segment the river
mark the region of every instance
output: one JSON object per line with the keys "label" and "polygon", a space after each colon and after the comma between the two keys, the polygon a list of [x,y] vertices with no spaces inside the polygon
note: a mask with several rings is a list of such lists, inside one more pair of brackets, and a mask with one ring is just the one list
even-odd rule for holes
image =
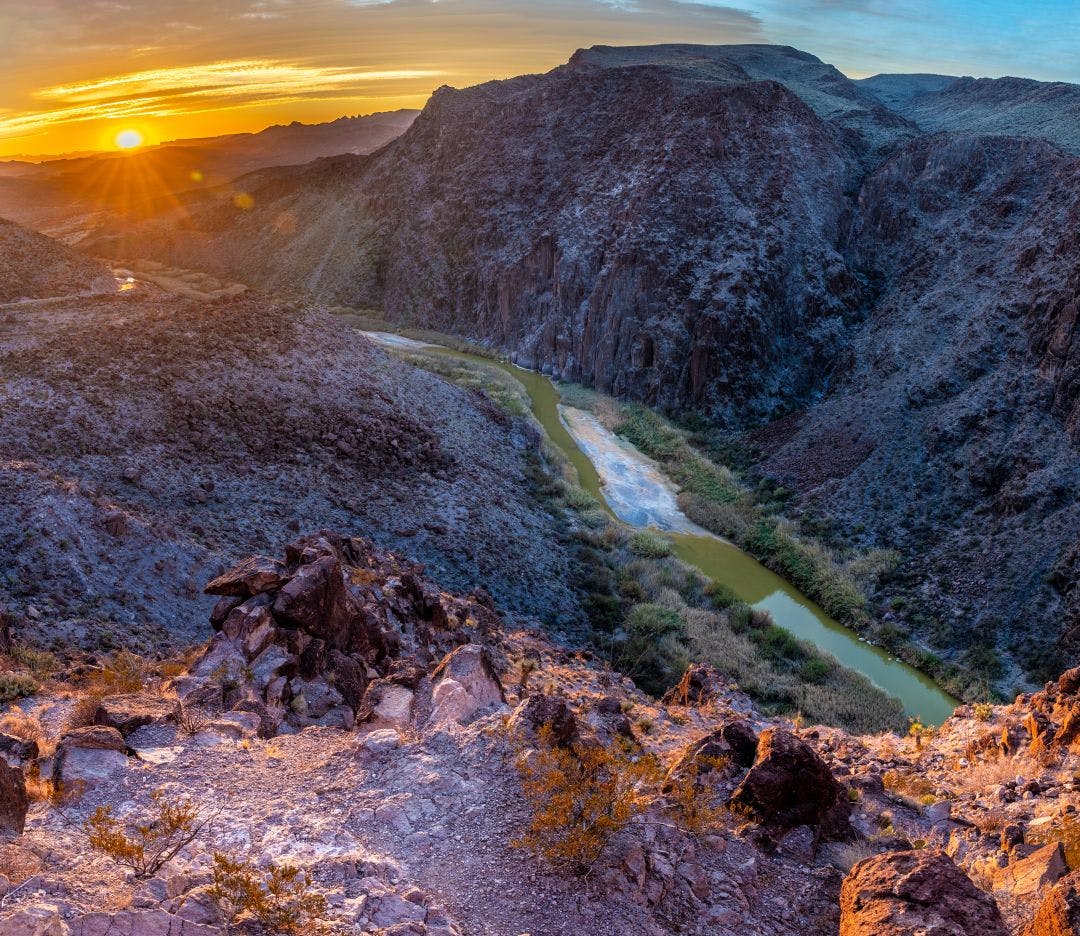
{"label": "river", "polygon": [[528,394],[533,415],[576,469],[581,487],[593,495],[610,514],[634,527],[651,527],[667,532],[674,544],[676,555],[711,579],[726,585],[743,601],[770,613],[776,624],[835,658],[843,665],[866,676],[877,688],[898,699],[907,714],[929,725],[940,725],[952,712],[958,701],[943,691],[929,677],[844,627],[780,576],[731,543],[693,524],[677,506],[677,490],[654,462],[609,430],[591,413],[562,406],[559,390],[547,376],[518,366],[387,333],[367,332],[363,333],[385,346],[417,350],[432,350],[502,369],[522,384]]}

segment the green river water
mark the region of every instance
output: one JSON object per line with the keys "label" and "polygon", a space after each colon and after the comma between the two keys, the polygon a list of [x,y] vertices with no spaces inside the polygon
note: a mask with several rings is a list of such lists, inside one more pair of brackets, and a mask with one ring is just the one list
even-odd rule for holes
{"label": "green river water", "polygon": [[[866,676],[874,685],[900,701],[906,713],[931,726],[942,723],[959,703],[924,674],[859,637],[857,633],[841,625],[791,585],[747,553],[723,539],[710,535],[668,534],[674,543],[676,555],[711,579],[729,586],[741,600],[770,613],[776,624],[835,658],[843,665]],[[427,346],[432,350],[504,370],[522,384],[528,394],[533,415],[576,469],[581,487],[597,498],[611,516],[616,516],[604,494],[604,487],[595,464],[578,445],[559,412],[560,394],[553,382],[542,374],[506,363],[437,346]]]}

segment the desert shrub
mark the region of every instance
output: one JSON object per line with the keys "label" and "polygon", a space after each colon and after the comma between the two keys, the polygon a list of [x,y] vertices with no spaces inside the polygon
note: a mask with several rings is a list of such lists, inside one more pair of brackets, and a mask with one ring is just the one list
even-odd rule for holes
{"label": "desert shrub", "polygon": [[624,623],[625,636],[617,645],[614,655],[616,668],[636,681],[641,688],[655,695],[662,694],[687,667],[689,658],[682,640],[684,631],[683,619],[678,611],[656,604],[639,604],[631,609]]}
{"label": "desert shrub", "polygon": [[553,866],[577,874],[584,874],[594,865],[614,835],[647,809],[652,801],[654,788],[662,776],[658,762],[651,756],[634,757],[615,747],[586,746],[558,747],[551,743],[550,731],[541,730],[541,748],[518,757],[525,798],[531,810],[531,818],[523,834],[511,843],[537,855]]}
{"label": "desert shrub", "polygon": [[18,663],[28,669],[32,675],[39,679],[44,679],[58,670],[60,665],[56,656],[48,651],[36,649],[24,644],[15,644],[10,653],[11,657]]}
{"label": "desert shrub", "polygon": [[207,828],[212,819],[187,799],[172,799],[160,789],[152,793],[153,814],[136,823],[128,824],[115,819],[110,806],[99,806],[83,825],[91,846],[107,855],[120,864],[131,869],[140,878],[151,877],[166,863]]}
{"label": "desert shrub", "polygon": [[0,705],[20,698],[32,695],[37,691],[38,685],[31,675],[19,673],[0,673]]}
{"label": "desert shrub", "polygon": [[704,587],[704,593],[714,608],[718,610],[724,610],[739,603],[739,599],[733,589],[723,583],[715,581],[711,581]]}
{"label": "desert shrub", "polygon": [[765,656],[772,661],[786,660],[800,660],[805,656],[800,643],[789,631],[775,625],[771,625],[762,630],[753,631],[753,638]]}
{"label": "desert shrub", "polygon": [[0,732],[27,741],[33,741],[41,745],[46,741],[46,733],[41,722],[37,717],[25,714],[17,709],[4,715],[0,720]]}
{"label": "desert shrub", "polygon": [[98,667],[91,671],[87,679],[86,688],[89,693],[103,697],[107,695],[135,693],[141,691],[145,686],[149,665],[144,659],[125,649],[106,658]]}
{"label": "desert shrub", "polygon": [[817,684],[823,683],[828,677],[830,673],[830,666],[826,661],[820,658],[809,658],[805,660],[800,668],[800,675],[806,682]]}
{"label": "desert shrub", "polygon": [[699,758],[683,775],[667,780],[663,787],[664,798],[676,825],[684,831],[694,835],[704,834],[718,827],[723,823],[726,811],[724,803],[718,799],[709,788],[704,778],[709,774],[723,775],[730,768],[730,758],[722,756]]}
{"label": "desert shrub", "polygon": [[993,707],[992,703],[983,702],[974,704],[973,711],[974,717],[979,721],[988,721],[993,715]]}
{"label": "desert shrub", "polygon": [[213,882],[209,891],[230,926],[243,917],[254,918],[268,933],[285,934],[320,931],[320,920],[328,909],[324,895],[311,891],[312,881],[310,874],[296,867],[272,864],[263,870],[245,859],[236,859],[216,851],[213,856]]}
{"label": "desert shrub", "polygon": [[646,558],[658,559],[671,555],[673,548],[670,540],[650,530],[641,530],[631,535],[628,541],[628,547],[633,554]]}

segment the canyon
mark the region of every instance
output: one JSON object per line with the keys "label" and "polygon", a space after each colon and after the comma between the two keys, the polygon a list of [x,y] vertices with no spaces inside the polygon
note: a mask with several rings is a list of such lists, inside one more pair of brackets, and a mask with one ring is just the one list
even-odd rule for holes
{"label": "canyon", "polygon": [[[396,323],[453,332],[498,349],[525,366],[674,413],[703,418],[730,444],[747,448],[755,472],[796,491],[795,515],[828,515],[841,545],[896,549],[904,560],[892,627],[954,660],[997,657],[991,678],[1002,687],[1050,677],[1075,653],[1078,381],[1075,272],[1078,163],[1068,139],[1070,87],[980,83],[979,106],[927,109],[940,97],[970,92],[969,83],[932,76],[885,76],[856,83],[806,52],[765,46],[586,49],[549,74],[437,92],[407,132],[371,156],[340,156],[241,179],[253,203],[238,210],[229,191],[191,198],[134,226],[106,218],[83,244],[90,253],[150,257],[349,307],[376,308]],[[1055,120],[1008,122],[1029,103],[1036,86]]]}
{"label": "canyon", "polygon": [[[436,91],[424,108],[115,153],[1,165],[0,279],[0,935],[5,936],[605,936],[626,933],[703,936],[1076,936],[1080,931],[1080,166],[1075,85],[904,73],[853,80],[809,53],[774,45],[582,48],[553,72]],[[113,171],[162,183],[143,192],[98,184]]]}

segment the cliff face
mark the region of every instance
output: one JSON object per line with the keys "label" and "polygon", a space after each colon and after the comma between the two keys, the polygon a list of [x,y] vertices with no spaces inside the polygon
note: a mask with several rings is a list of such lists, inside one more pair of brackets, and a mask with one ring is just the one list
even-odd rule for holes
{"label": "cliff face", "polygon": [[521,363],[666,407],[700,406],[729,418],[770,413],[785,397],[806,398],[835,349],[843,318],[857,307],[855,285],[836,249],[846,219],[842,188],[852,179],[852,166],[836,136],[795,95],[773,82],[696,80],[652,65],[600,69],[575,64],[557,75],[506,87],[437,93],[413,134],[364,176],[368,216],[378,218],[384,251],[374,278],[388,316],[470,335],[512,350]]}
{"label": "cliff face", "polygon": [[[776,426],[758,435],[769,454],[766,468],[791,480],[816,505],[853,526],[863,524],[909,556],[921,591],[935,597],[956,646],[985,641],[1011,647],[1029,664],[1045,652],[1067,660],[1070,647],[1057,645],[1076,595],[1046,586],[1080,529],[1077,417],[1077,182],[1080,163],[1041,141],[980,137],[936,137],[913,142],[869,178],[862,188],[852,242],[852,262],[877,272],[877,298],[870,317],[854,336],[831,396],[806,412],[797,426]],[[839,457],[850,448],[858,458]]]}

